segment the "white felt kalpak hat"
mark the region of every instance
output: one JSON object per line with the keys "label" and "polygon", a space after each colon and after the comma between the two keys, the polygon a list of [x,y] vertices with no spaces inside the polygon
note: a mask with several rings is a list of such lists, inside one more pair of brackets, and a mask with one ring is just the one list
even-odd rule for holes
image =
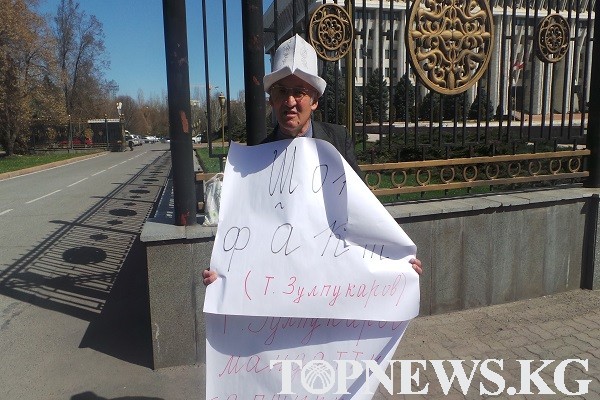
{"label": "white felt kalpak hat", "polygon": [[271,86],[276,82],[290,75],[297,76],[306,82],[318,91],[319,97],[323,95],[326,87],[326,81],[318,76],[317,59],[317,54],[313,47],[300,36],[296,35],[282,43],[276,50],[271,73],[264,76],[263,82],[265,92],[268,92]]}

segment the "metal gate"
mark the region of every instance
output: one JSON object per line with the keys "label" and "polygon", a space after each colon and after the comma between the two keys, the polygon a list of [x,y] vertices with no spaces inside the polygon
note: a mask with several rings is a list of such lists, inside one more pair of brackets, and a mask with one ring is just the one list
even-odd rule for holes
{"label": "metal gate", "polygon": [[[384,201],[427,196],[444,196],[525,186],[530,187],[579,183],[591,174],[599,163],[589,157],[593,137],[588,138],[590,110],[595,0],[474,0],[436,1],[358,0],[354,1],[272,0],[264,10],[262,1],[242,0],[241,22],[244,27],[245,108],[247,119],[245,133],[232,132],[232,109],[229,78],[234,71],[226,57],[232,50],[227,34],[227,23],[240,23],[227,18],[232,2],[221,3],[223,20],[222,41],[225,50],[226,92],[219,99],[211,92],[209,66],[215,59],[205,50],[203,57],[206,107],[200,114],[206,116],[206,129],[215,131],[208,138],[211,157],[223,157],[226,153],[222,146],[226,140],[238,140],[256,144],[271,128],[272,122],[262,89],[262,77],[271,67],[256,54],[273,54],[278,44],[297,33],[312,43],[320,57],[320,74],[329,84],[313,118],[348,126],[356,145],[357,154],[368,184],[377,195],[393,195]],[[202,0],[203,16],[203,42],[207,44],[206,0]],[[194,124],[199,130],[201,117]]]}

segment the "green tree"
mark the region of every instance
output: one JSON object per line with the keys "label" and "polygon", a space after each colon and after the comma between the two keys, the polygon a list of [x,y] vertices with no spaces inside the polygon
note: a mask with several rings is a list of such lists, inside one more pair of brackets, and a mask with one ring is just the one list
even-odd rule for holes
{"label": "green tree", "polygon": [[[339,73],[336,80],[335,71],[335,65],[331,63],[327,63],[325,67],[323,78],[327,84],[325,92],[319,100],[318,112],[321,118],[327,115],[328,122],[346,125],[346,110],[348,98],[346,88],[346,77]],[[353,109],[354,117],[355,121],[362,121],[362,104],[360,98],[359,88],[354,87],[353,96],[354,100]],[[336,109],[337,111],[337,121],[336,118]]]}
{"label": "green tree", "polygon": [[494,113],[493,106],[484,88],[478,88],[477,95],[474,100],[470,107],[468,117],[469,119],[488,120],[488,121],[493,119]]}
{"label": "green tree", "polygon": [[354,89],[354,103],[353,108],[354,118],[356,122],[362,122],[363,118],[363,104],[361,100],[361,88],[355,86]]}
{"label": "green tree", "polygon": [[[428,120],[439,121],[441,116],[441,120],[461,120],[465,114],[465,94],[463,93],[452,96],[444,95],[430,91],[424,98],[420,108],[419,120]],[[441,109],[443,105],[443,110]]]}
{"label": "green tree", "polygon": [[375,69],[369,77],[368,80],[366,90],[366,98],[365,103],[370,107],[372,114],[377,120],[381,119],[385,121],[387,117],[389,98],[389,90],[384,79],[380,75],[380,69]]}
{"label": "green tree", "polygon": [[464,116],[466,116],[468,112],[467,106],[465,103],[466,96],[466,92],[464,92],[453,96],[442,95],[444,112],[444,120],[462,120]]}
{"label": "green tree", "polygon": [[345,104],[346,98],[346,92],[344,83],[344,79],[340,77],[338,72],[338,79],[335,78],[335,64],[327,63],[325,65],[323,77],[327,84],[324,94],[319,100],[318,110],[320,111],[321,117],[328,117],[326,122],[337,123],[344,123],[338,113],[338,119],[336,120],[335,116],[338,109],[336,101],[336,95],[340,104]]}
{"label": "green tree", "polygon": [[415,121],[415,87],[405,73],[396,84],[394,96],[394,104],[396,111],[396,120],[403,121]]}
{"label": "green tree", "polygon": [[365,121],[367,124],[372,122],[373,120],[373,113],[371,107],[368,105],[366,105],[365,108]]}
{"label": "green tree", "polygon": [[441,95],[435,92],[429,91],[425,96],[420,106],[419,113],[419,120],[430,120],[436,121],[440,119],[441,112],[440,111],[440,101]]}
{"label": "green tree", "polygon": [[347,122],[346,113],[347,115],[346,104],[341,102],[338,104],[337,110],[338,108],[338,116],[339,124],[346,124]]}

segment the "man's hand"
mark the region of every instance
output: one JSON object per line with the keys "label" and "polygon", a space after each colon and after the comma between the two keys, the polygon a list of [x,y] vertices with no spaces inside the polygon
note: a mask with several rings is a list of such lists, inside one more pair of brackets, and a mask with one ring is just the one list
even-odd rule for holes
{"label": "man's hand", "polygon": [[422,275],[423,270],[422,268],[422,264],[420,260],[415,258],[416,259],[411,259],[410,262],[414,270],[420,275]]}
{"label": "man's hand", "polygon": [[212,283],[216,280],[218,276],[216,272],[209,269],[205,269],[203,272],[203,283],[207,286]]}

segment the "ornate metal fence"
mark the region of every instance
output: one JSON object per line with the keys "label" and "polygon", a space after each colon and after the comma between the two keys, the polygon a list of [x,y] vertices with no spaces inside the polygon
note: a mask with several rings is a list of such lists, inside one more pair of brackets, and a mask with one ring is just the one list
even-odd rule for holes
{"label": "ornate metal fence", "polygon": [[[398,195],[428,196],[451,195],[524,186],[530,187],[579,183],[589,175],[590,166],[589,113],[595,0],[458,0],[451,2],[416,0],[412,1],[384,0],[327,1],[319,0],[274,0],[262,10],[262,26],[248,15],[261,9],[262,0],[242,0],[242,24],[248,33],[244,33],[244,49],[263,48],[267,54],[273,54],[277,45],[295,33],[301,34],[314,45],[320,57],[320,73],[329,85],[313,118],[346,125],[353,136],[358,156],[368,184],[377,195],[395,195],[383,201],[396,201]],[[207,1],[201,0],[205,75],[195,79],[205,82],[192,89],[192,128],[197,132],[207,131],[210,157],[224,157],[226,141],[247,139],[252,145],[266,134],[265,128],[255,128],[265,114],[260,73],[266,67],[256,62],[257,57],[244,54],[246,100],[235,100],[230,92],[230,76],[240,68],[231,65],[228,57],[234,46],[227,33],[229,7],[235,3],[222,0],[220,16],[223,20],[222,37],[208,37]],[[245,107],[246,115],[255,118],[245,138],[236,132],[233,112],[236,107]],[[211,65],[226,70],[225,83],[219,88],[212,85]],[[209,42],[222,42],[225,58],[220,61],[206,51]],[[201,89],[205,91],[196,98],[195,91]]]}
{"label": "ornate metal fence", "polygon": [[442,190],[448,194],[454,189],[484,187],[488,190],[503,185],[537,185],[579,182],[587,176],[586,158],[590,153],[586,147],[595,1],[550,0],[405,1],[340,1],[274,0],[264,15],[266,52],[273,53],[278,44],[297,32],[311,41],[320,55],[322,76],[328,81],[328,90],[320,100],[316,118],[349,126],[370,185],[376,194],[422,193]]}

